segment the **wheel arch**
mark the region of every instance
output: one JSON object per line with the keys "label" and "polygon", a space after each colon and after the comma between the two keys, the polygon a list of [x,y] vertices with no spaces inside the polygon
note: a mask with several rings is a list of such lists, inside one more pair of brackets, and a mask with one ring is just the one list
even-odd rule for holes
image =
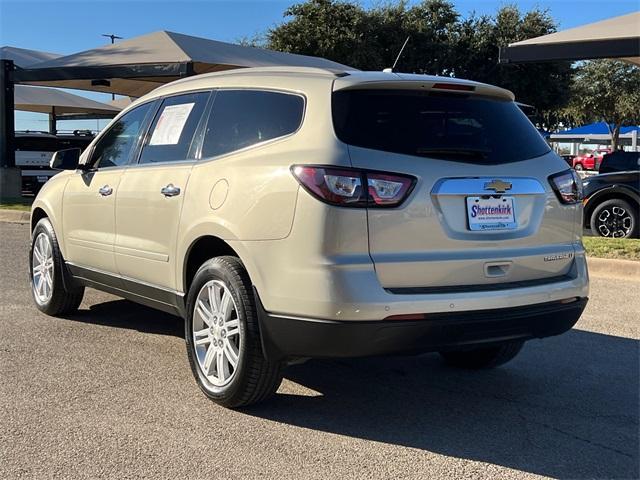
{"label": "wheel arch", "polygon": [[33,231],[38,222],[44,218],[48,218],[49,217],[48,213],[41,207],[39,206],[32,209],[30,223],[30,232],[34,232]]}
{"label": "wheel arch", "polygon": [[592,195],[588,200],[584,207],[583,224],[586,228],[590,228],[591,217],[595,209],[603,202],[614,199],[621,199],[626,201],[640,209],[640,198],[631,191],[623,187],[614,187],[616,186],[600,190]]}
{"label": "wheel arch", "polygon": [[202,235],[192,241],[186,251],[183,261],[181,276],[183,290],[187,292],[198,269],[205,261],[211,258],[224,255],[232,256],[240,258],[238,254],[226,241],[219,237],[214,235]]}

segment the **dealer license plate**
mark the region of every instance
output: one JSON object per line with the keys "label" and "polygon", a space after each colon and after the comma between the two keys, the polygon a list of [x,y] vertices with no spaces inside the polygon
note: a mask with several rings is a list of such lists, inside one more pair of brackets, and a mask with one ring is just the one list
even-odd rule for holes
{"label": "dealer license plate", "polygon": [[467,209],[467,213],[469,229],[473,231],[484,231],[507,230],[515,229],[517,226],[514,209],[515,201],[513,197],[505,196],[499,197],[466,197]]}

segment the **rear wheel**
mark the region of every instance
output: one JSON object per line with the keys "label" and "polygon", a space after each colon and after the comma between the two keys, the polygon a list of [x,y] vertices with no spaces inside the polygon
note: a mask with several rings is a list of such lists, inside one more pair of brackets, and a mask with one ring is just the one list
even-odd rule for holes
{"label": "rear wheel", "polygon": [[249,277],[240,260],[234,257],[225,256],[214,258],[204,263],[197,272],[190,288],[187,301],[188,314],[185,324],[185,336],[189,360],[192,372],[203,392],[216,403],[231,408],[244,406],[259,402],[274,394],[282,380],[281,365],[267,360],[262,351],[255,302]]}
{"label": "rear wheel", "polygon": [[591,216],[590,222],[590,226],[593,233],[603,237],[616,238],[621,238],[634,237],[638,235],[638,225],[639,221],[638,214],[638,208],[634,209],[627,201],[620,199],[612,199],[603,202],[595,208]]}
{"label": "rear wheel", "polygon": [[582,164],[580,163],[579,163],[574,166],[574,169],[578,171],[582,171],[584,169]]}
{"label": "rear wheel", "polygon": [[33,231],[30,255],[30,279],[32,296],[38,309],[44,313],[55,316],[71,313],[77,310],[82,300],[84,293],[84,287],[76,285],[67,271],[65,263],[59,248],[56,235],[48,218],[43,218],[37,224]]}
{"label": "rear wheel", "polygon": [[524,342],[515,342],[515,341],[496,346],[488,347],[482,347],[469,350],[451,351],[440,352],[445,362],[449,365],[456,367],[468,369],[484,369],[493,368],[504,364],[513,359],[519,353],[523,346]]}

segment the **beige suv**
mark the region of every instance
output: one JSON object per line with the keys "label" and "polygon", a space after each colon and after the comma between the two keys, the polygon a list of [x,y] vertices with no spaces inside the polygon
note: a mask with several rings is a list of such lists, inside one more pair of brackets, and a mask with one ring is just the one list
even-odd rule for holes
{"label": "beige suv", "polygon": [[587,303],[588,277],[581,237],[581,184],[520,111],[509,92],[493,86],[448,78],[378,72],[336,71],[306,68],[248,69],[193,77],[160,87],[123,111],[80,157],[77,149],[57,152],[51,167],[65,170],[45,185],[32,208],[31,278],[34,302],[45,314],[62,315],[79,308],[85,287],[96,288],[184,317],[188,356],[194,376],[205,394],[222,405],[236,407],[260,401],[276,391],[285,365],[314,357],[346,357],[428,351],[440,352],[447,363],[466,368],[494,367],[515,357],[525,340],[559,334],[573,327]]}

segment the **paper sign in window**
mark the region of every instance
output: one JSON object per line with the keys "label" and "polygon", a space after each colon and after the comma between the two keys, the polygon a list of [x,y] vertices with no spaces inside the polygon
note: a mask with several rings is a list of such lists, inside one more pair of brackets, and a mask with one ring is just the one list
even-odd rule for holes
{"label": "paper sign in window", "polygon": [[153,132],[149,145],[174,145],[178,144],[181,135],[194,103],[185,103],[187,104],[172,105],[164,107]]}

